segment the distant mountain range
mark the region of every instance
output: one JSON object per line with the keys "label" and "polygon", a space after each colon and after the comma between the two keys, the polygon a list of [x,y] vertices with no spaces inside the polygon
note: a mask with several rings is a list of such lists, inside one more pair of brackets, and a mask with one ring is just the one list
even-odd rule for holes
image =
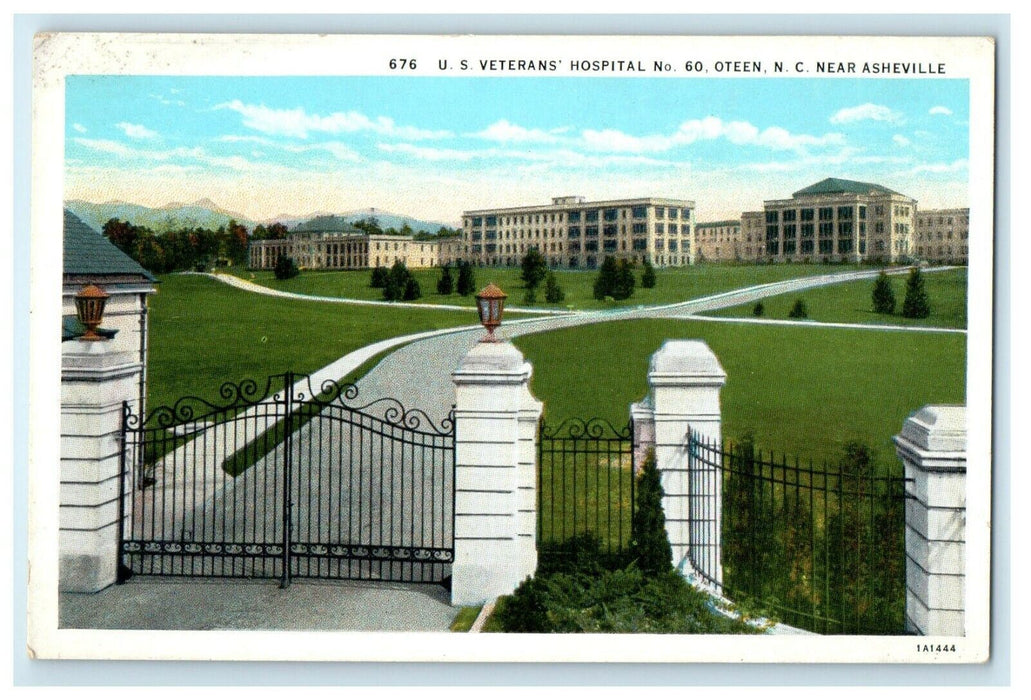
{"label": "distant mountain range", "polygon": [[302,215],[283,214],[267,220],[255,221],[238,213],[223,209],[209,199],[202,199],[192,203],[172,202],[156,208],[120,201],[96,203],[79,200],[65,201],[65,207],[87,224],[99,231],[108,220],[115,218],[159,232],[184,228],[198,228],[216,229],[234,220],[252,230],[258,224],[282,223],[291,230],[318,217],[330,217],[334,220],[349,223],[374,217],[382,229],[394,228],[399,230],[406,223],[415,231],[437,232],[440,227],[454,225],[418,219],[371,208],[342,213],[320,211]]}

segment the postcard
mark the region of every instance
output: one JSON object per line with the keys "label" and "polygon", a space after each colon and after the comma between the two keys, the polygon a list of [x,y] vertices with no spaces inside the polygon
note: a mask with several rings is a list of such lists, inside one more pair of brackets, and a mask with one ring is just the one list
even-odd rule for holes
{"label": "postcard", "polygon": [[52,33],[36,36],[33,86],[29,648],[32,658],[209,660],[976,663],[989,659],[994,200],[994,40],[984,37],[254,35]]}

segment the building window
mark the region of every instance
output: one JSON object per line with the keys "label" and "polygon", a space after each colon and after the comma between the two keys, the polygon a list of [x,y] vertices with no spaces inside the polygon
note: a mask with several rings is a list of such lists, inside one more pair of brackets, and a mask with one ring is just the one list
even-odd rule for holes
{"label": "building window", "polygon": [[861,219],[866,219],[867,210],[866,206],[859,206],[859,211],[858,218]]}
{"label": "building window", "polygon": [[820,254],[833,254],[833,241],[829,239],[821,239],[819,242],[819,250]]}
{"label": "building window", "polygon": [[777,240],[779,232],[779,227],[776,225],[768,225],[766,228],[766,236],[767,240]]}
{"label": "building window", "polygon": [[570,211],[568,214],[568,223],[577,223],[581,221],[581,211]]}
{"label": "building window", "polygon": [[819,221],[831,221],[833,218],[833,207],[820,207],[819,210]]}
{"label": "building window", "polygon": [[778,222],[778,211],[774,210],[766,211],[765,218],[767,224],[773,224]]}
{"label": "building window", "polygon": [[482,218],[480,217],[473,217],[472,220],[472,226],[475,227],[480,227],[482,224]]}
{"label": "building window", "polygon": [[617,225],[613,224],[607,224],[603,226],[603,234],[606,236],[613,236],[617,235]]}
{"label": "building window", "polygon": [[590,225],[585,227],[585,237],[592,238],[597,238],[598,234],[598,225]]}
{"label": "building window", "polygon": [[572,253],[579,253],[581,249],[580,242],[578,241],[568,243],[568,251]]}
{"label": "building window", "polygon": [[785,222],[792,222],[796,221],[797,214],[797,210],[791,209],[787,210],[784,210],[782,220]]}
{"label": "building window", "polygon": [[581,234],[581,230],[579,226],[568,226],[568,238],[579,238],[580,234]]}
{"label": "building window", "polygon": [[636,251],[642,251],[647,250],[647,239],[642,238],[638,238],[633,240],[632,245],[632,249]]}
{"label": "building window", "polygon": [[597,252],[598,248],[598,241],[587,241],[584,247],[585,251],[592,252]]}
{"label": "building window", "polygon": [[800,217],[802,221],[814,221],[814,209],[810,208],[801,210],[801,217]]}
{"label": "building window", "polygon": [[497,232],[494,230],[487,230],[485,233],[486,240],[497,240]]}
{"label": "building window", "polygon": [[591,222],[597,222],[599,213],[598,210],[590,210],[586,212],[586,221]]}
{"label": "building window", "polygon": [[766,244],[766,248],[767,254],[772,255],[778,255],[779,251],[779,241],[775,240],[768,240]]}
{"label": "building window", "polygon": [[677,252],[678,248],[678,243],[676,239],[671,239],[669,242],[669,251],[672,252]]}
{"label": "building window", "polygon": [[[473,232],[471,237],[473,241],[480,241],[482,238],[482,233],[478,232]],[[377,245],[377,250],[378,248],[378,243]]]}
{"label": "building window", "polygon": [[814,243],[812,239],[803,239],[801,242],[801,252],[803,255],[812,254],[814,249]]}
{"label": "building window", "polygon": [[655,207],[655,218],[660,219],[665,219],[665,207]]}
{"label": "building window", "polygon": [[[678,213],[679,213],[677,209],[671,207],[668,211],[668,218],[671,219],[677,219],[678,217]],[[950,222],[951,224],[951,219]]]}
{"label": "building window", "polygon": [[609,252],[614,252],[617,248],[617,241],[614,239],[608,239],[604,241],[603,246],[604,251]]}
{"label": "building window", "polygon": [[839,239],[838,244],[838,254],[846,254],[851,253],[853,248],[851,239]]}
{"label": "building window", "polygon": [[853,217],[853,208],[850,206],[840,206],[837,208],[837,212],[839,220],[851,220]]}
{"label": "building window", "polygon": [[605,209],[603,215],[604,221],[616,221],[618,217],[618,209]]}
{"label": "building window", "polygon": [[641,222],[639,223],[632,223],[632,233],[637,234],[644,234],[647,232],[646,223]]}
{"label": "building window", "polygon": [[632,217],[636,219],[645,218],[646,216],[646,207],[642,206],[634,206],[632,209]]}
{"label": "building window", "polygon": [[690,219],[691,215],[691,210],[688,208],[684,208],[681,212],[681,219],[686,220]]}
{"label": "building window", "polygon": [[486,217],[486,226],[497,226],[497,218],[494,214]]}
{"label": "building window", "polygon": [[663,239],[656,239],[654,246],[655,251],[663,251],[665,248],[665,243]]}
{"label": "building window", "polygon": [[661,234],[665,233],[664,228],[664,224],[662,223],[656,223],[655,226],[655,233],[657,234]]}
{"label": "building window", "polygon": [[784,239],[784,247],[783,251],[785,255],[790,255],[796,253],[796,242],[793,238],[791,239]]}
{"label": "building window", "polygon": [[[796,236],[796,224],[785,224],[784,227],[783,234],[785,239],[794,239]],[[788,252],[785,248],[786,254]]]}
{"label": "building window", "polygon": [[800,226],[800,231],[802,238],[812,238],[814,234],[814,223],[801,223]]}

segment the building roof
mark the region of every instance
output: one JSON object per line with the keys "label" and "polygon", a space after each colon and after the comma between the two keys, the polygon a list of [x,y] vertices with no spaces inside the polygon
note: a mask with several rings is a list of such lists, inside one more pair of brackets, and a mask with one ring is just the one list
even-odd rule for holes
{"label": "building roof", "polygon": [[696,224],[696,228],[709,227],[738,226],[740,226],[740,220],[721,220],[723,221],[703,222]]}
{"label": "building roof", "polygon": [[877,184],[836,178],[827,178],[793,193],[793,197],[828,194],[901,194]]}
{"label": "building roof", "polygon": [[143,279],[153,282],[155,278],[138,263],[119,249],[100,233],[90,227],[68,210],[64,210],[64,233],[63,271],[65,276],[81,277],[86,276],[110,276]]}

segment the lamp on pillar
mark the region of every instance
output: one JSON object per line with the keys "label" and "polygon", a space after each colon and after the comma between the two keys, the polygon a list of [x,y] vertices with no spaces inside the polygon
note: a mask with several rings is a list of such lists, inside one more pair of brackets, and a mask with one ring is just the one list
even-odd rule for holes
{"label": "lamp on pillar", "polygon": [[74,297],[78,320],[87,329],[79,339],[88,341],[103,340],[106,338],[96,332],[102,320],[105,306],[110,295],[97,286],[92,284],[80,290]]}
{"label": "lamp on pillar", "polygon": [[480,342],[500,342],[494,334],[494,330],[501,325],[505,300],[508,296],[499,288],[492,283],[476,294],[477,308],[481,324],[487,329],[488,333]]}

